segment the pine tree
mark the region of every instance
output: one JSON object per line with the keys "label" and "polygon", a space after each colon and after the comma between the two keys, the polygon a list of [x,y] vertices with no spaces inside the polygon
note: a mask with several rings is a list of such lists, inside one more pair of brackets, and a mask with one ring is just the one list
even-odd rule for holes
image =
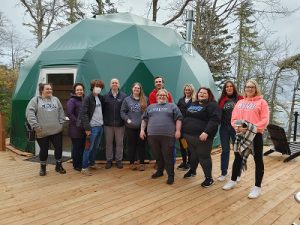
{"label": "pine tree", "polygon": [[194,38],[193,42],[194,46],[200,54],[207,62],[211,71],[216,82],[221,83],[228,78],[230,70],[230,59],[228,49],[231,46],[230,41],[233,37],[228,33],[227,25],[224,20],[217,15],[214,5],[209,1],[198,0],[196,4],[196,22],[194,32]]}
{"label": "pine tree", "polygon": [[243,84],[244,84],[246,80],[252,77],[253,69],[256,63],[256,54],[260,49],[260,43],[258,40],[258,33],[255,29],[255,21],[252,19],[255,13],[253,9],[253,5],[250,0],[243,0],[238,8],[234,14],[238,18],[237,36],[237,40],[234,45],[233,51],[233,55],[236,56],[234,60],[236,65],[236,75],[237,87],[240,91]]}

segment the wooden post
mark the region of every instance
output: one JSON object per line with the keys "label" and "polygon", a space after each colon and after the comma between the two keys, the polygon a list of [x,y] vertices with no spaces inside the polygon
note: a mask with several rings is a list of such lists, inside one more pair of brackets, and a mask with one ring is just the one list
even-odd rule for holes
{"label": "wooden post", "polygon": [[0,115],[0,151],[5,151],[6,149],[5,144],[6,146],[5,133],[5,116],[3,112],[1,112]]}

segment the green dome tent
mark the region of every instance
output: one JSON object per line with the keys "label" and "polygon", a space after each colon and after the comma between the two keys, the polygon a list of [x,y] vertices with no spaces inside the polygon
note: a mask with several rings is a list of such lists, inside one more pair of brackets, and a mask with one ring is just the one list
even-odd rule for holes
{"label": "green dome tent", "polygon": [[147,96],[153,88],[153,78],[158,75],[165,77],[165,89],[170,90],[176,102],[183,94],[182,88],[185,83],[192,83],[196,89],[203,85],[211,88],[217,98],[218,93],[207,64],[195,50],[191,56],[185,51],[184,40],[176,31],[141,17],[127,13],[119,13],[99,16],[94,19],[85,19],[51,33],[35,51],[21,68],[12,102],[12,118],[11,143],[17,148],[33,152],[35,144],[26,142],[24,125],[26,106],[31,98],[36,95],[38,83],[43,82],[53,83],[54,89],[54,95],[60,98],[63,104],[68,99],[68,95],[74,82],[82,82],[87,88],[87,94],[90,80],[97,78],[103,80],[106,85],[104,92],[109,91],[109,82],[114,77],[119,79],[122,90],[129,94],[132,83],[139,81],[142,85]]}

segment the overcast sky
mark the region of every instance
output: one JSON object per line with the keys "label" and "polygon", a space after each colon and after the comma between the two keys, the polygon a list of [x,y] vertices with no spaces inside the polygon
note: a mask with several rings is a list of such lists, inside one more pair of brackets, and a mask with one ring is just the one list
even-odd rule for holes
{"label": "overcast sky", "polygon": [[[272,38],[276,39],[287,40],[291,42],[293,47],[293,51],[291,54],[299,53],[300,47],[300,10],[296,11],[298,12],[286,17],[279,17],[275,19],[271,20],[265,22],[265,26],[269,28],[273,33]],[[0,0],[0,4],[1,6],[0,11],[2,11],[4,15],[10,22],[18,33],[25,39],[34,39],[33,35],[28,31],[28,27],[24,27],[22,24],[26,18],[24,16],[24,8],[20,5],[19,0]],[[130,12],[140,16],[147,17],[148,7],[150,0],[132,0],[128,1],[122,0],[117,7],[119,12]],[[285,6],[287,6],[291,10],[300,7],[300,0],[281,0]],[[158,22],[163,22],[170,16],[166,13],[162,13],[162,9],[158,16]],[[167,5],[159,5],[163,9],[167,7]],[[165,1],[160,0],[161,4],[166,4]],[[151,13],[149,16],[151,20]],[[87,1],[92,1],[90,0],[84,0]]]}

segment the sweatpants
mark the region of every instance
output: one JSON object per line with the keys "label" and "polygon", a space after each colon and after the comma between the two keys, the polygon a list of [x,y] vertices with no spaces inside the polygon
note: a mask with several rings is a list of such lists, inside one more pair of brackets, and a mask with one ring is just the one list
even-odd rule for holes
{"label": "sweatpants", "polygon": [[152,136],[148,136],[148,141],[150,145],[157,163],[157,172],[159,173],[163,173],[164,169],[166,169],[168,176],[174,177],[174,167],[173,152],[173,148],[175,140],[174,137],[165,136],[161,135],[150,135]]}
{"label": "sweatpants", "polygon": [[[261,187],[261,185],[264,173],[263,151],[263,137],[261,133],[257,133],[253,141],[254,152],[255,170],[255,186],[260,187]],[[237,152],[235,152],[235,160],[234,158],[232,173],[231,180],[236,181],[237,177],[238,176],[239,176],[241,165],[242,167],[242,159],[241,155]]]}
{"label": "sweatpants", "polygon": [[184,137],[186,138],[189,148],[191,155],[190,164],[191,162],[191,171],[196,172],[197,167],[199,162],[201,166],[203,171],[206,178],[212,178],[212,164],[211,153],[213,141],[213,139],[209,138],[205,141],[200,141],[199,136],[193,136],[185,134]]}

